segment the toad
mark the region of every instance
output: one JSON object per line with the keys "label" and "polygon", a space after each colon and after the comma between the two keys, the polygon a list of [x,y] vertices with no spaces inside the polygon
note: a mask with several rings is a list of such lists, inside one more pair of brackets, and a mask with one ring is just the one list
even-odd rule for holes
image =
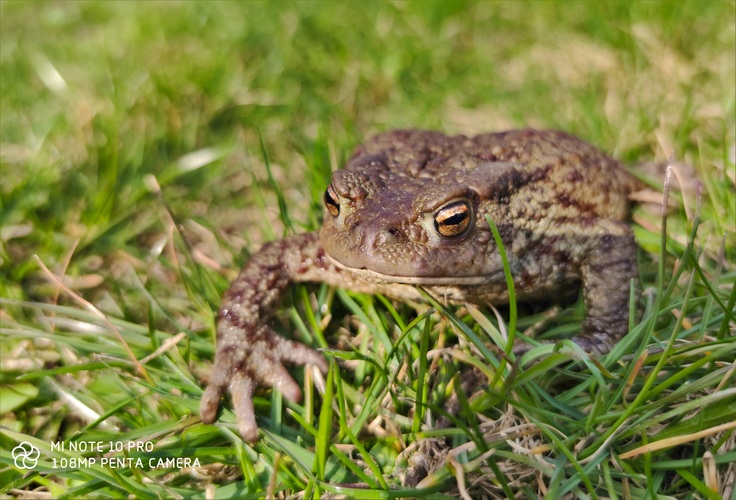
{"label": "toad", "polygon": [[483,305],[507,302],[509,298],[502,260],[486,217],[493,221],[504,244],[518,300],[548,299],[580,285],[587,313],[579,333],[572,340],[592,354],[606,353],[627,332],[630,282],[636,275],[636,245],[632,231],[624,222],[628,212],[628,194],[637,183],[616,160],[583,141],[560,131],[521,130],[468,136],[448,136],[436,131],[398,130],[380,134],[357,148],[344,169],[336,171],[324,195],[324,222],[319,232],[301,234],[266,244],[252,256],[223,298],[217,328],[217,348],[214,369],[200,405],[203,422],[214,422],[222,394],[230,392],[241,436],[251,442],[259,439],[252,398],[257,386],[276,387],[288,400],[299,401],[302,392],[285,367],[285,363],[308,364],[327,370],[325,358],[307,345],[280,337],[268,324],[290,282],[318,282],[366,293],[379,293],[396,300],[422,300],[417,285],[442,301]]}

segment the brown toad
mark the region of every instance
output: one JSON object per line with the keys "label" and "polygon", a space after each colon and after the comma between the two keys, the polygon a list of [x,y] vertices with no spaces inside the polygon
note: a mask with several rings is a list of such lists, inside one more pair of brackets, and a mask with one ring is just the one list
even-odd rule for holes
{"label": "brown toad", "polygon": [[481,305],[509,300],[502,262],[485,216],[495,222],[506,249],[518,299],[548,298],[581,283],[587,314],[579,335],[572,339],[589,352],[606,353],[627,331],[630,280],[636,275],[636,246],[632,231],[623,221],[628,212],[627,194],[637,184],[618,162],[592,146],[563,132],[526,130],[451,137],[435,131],[398,130],[376,136],[357,148],[345,169],[334,172],[332,182],[325,194],[325,212],[322,230],[270,243],[254,254],[225,295],[219,315],[217,351],[214,370],[200,406],[203,422],[213,423],[222,393],[230,391],[241,435],[250,442],[259,438],[252,398],[257,385],[274,386],[289,400],[298,400],[302,393],[282,363],[314,364],[326,370],[325,358],[307,346],[279,337],[268,324],[288,283],[314,281],[368,293],[380,293],[397,300],[422,300],[415,286],[420,285],[436,297],[458,303],[468,302]]}

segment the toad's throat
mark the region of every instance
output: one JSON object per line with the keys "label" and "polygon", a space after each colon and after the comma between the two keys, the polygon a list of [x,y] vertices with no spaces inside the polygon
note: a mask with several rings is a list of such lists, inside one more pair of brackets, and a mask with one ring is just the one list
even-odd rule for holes
{"label": "toad's throat", "polygon": [[334,265],[338,268],[349,272],[369,281],[377,283],[395,283],[415,285],[453,285],[457,286],[466,285],[481,285],[497,281],[499,277],[503,275],[502,269],[499,273],[489,275],[467,276],[408,276],[392,274],[387,274],[371,270],[364,267],[359,268],[346,265],[340,262],[336,259],[328,254],[327,256]]}

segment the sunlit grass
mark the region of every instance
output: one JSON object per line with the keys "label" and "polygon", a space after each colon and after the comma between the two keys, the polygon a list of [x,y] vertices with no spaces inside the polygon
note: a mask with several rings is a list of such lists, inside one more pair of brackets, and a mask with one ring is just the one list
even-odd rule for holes
{"label": "sunlit grass", "polygon": [[[468,493],[472,498],[594,496],[728,495],[724,481],[736,464],[735,393],[736,169],[734,165],[734,7],[732,3],[673,2],[465,3],[307,3],[1,3],[0,11],[0,435],[0,492],[42,490],[63,498],[123,496],[166,498],[197,494],[221,497],[340,493],[367,498]],[[300,405],[265,390],[255,398],[263,439],[253,447],[240,441],[228,403],[214,427],[198,422],[199,398],[214,355],[214,322],[220,296],[248,256],[267,240],[317,228],[330,171],[343,165],[354,145],[379,130],[409,126],[468,133],[527,126],[565,129],[632,164],[677,159],[665,234],[659,207],[636,206],[632,224],[640,246],[641,318],[616,350],[600,360],[587,359],[566,344],[539,346],[515,361],[500,362],[510,311],[401,304],[323,286],[295,286],[275,324],[278,331],[323,347],[334,363],[328,376],[299,368],[292,371],[306,393]],[[53,459],[88,459],[99,454],[50,450],[57,441],[149,442],[154,452],[111,453],[112,458],[145,458],[144,467],[54,467]],[[543,339],[570,336],[579,327],[584,309],[581,303],[543,308],[521,305],[515,332]],[[9,450],[26,440],[43,451],[39,466],[30,474],[16,468]],[[415,491],[400,485],[421,459],[451,466],[432,470]],[[198,458],[194,467],[150,467],[149,458]],[[664,173],[660,168],[643,198],[660,201]],[[444,415],[453,393],[458,399],[458,416]],[[474,367],[479,383],[463,384],[468,367]],[[705,472],[712,453],[716,476]]]}

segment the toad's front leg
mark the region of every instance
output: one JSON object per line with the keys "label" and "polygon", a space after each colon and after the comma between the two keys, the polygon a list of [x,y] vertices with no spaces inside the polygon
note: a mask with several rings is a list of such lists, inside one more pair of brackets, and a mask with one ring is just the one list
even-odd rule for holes
{"label": "toad's front leg", "polygon": [[[589,354],[600,355],[608,353],[628,331],[629,319],[630,282],[637,277],[637,247],[632,230],[624,222],[608,219],[589,219],[583,224],[555,224],[557,232],[548,239],[554,238],[555,242],[551,247],[545,247],[545,255],[560,262],[569,263],[571,273],[581,282],[586,314],[579,334],[570,339]],[[517,340],[513,348],[515,355],[521,355],[529,349],[529,345]]]}
{"label": "toad's front leg", "polygon": [[289,401],[301,400],[301,389],[285,368],[284,363],[313,364],[326,371],[327,365],[323,356],[303,344],[285,339],[277,334],[268,324],[282,298],[283,292],[291,281],[307,281],[322,269],[326,275],[331,272],[319,244],[316,233],[308,233],[267,244],[251,258],[224,296],[219,315],[217,330],[217,348],[213,372],[201,401],[200,410],[203,422],[210,423],[215,421],[220,399],[226,390],[231,394],[239,431],[245,440],[252,442],[259,439],[253,404],[253,394],[257,386],[275,387],[280,390]]}
{"label": "toad's front leg", "polygon": [[587,255],[582,262],[581,273],[583,296],[586,308],[586,317],[583,323],[581,334],[572,339],[581,346],[588,352],[604,354],[612,350],[615,345],[628,331],[629,316],[630,282],[637,276],[637,247],[632,230],[622,222],[602,219],[592,227],[591,235],[587,242]]}

